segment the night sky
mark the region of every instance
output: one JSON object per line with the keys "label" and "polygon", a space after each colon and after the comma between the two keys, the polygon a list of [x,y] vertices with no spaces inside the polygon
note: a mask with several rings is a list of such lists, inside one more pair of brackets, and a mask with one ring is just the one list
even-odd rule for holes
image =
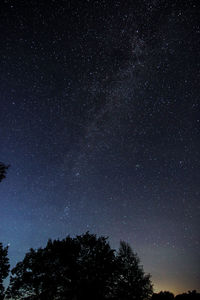
{"label": "night sky", "polygon": [[177,293],[200,288],[200,183],[200,103],[199,99],[200,67],[200,28],[199,24],[200,10],[195,1],[145,0],[84,0],[80,1],[74,0],[1,0],[0,11],[0,161],[11,165],[6,178],[0,185],[0,241],[9,246],[9,256],[12,267],[24,257],[25,253],[30,247],[37,248],[45,245],[48,239],[62,238],[84,233],[88,230],[92,233],[108,236],[111,246],[118,249],[120,239],[128,242],[139,256],[146,272],[151,272],[155,291],[168,290]]}

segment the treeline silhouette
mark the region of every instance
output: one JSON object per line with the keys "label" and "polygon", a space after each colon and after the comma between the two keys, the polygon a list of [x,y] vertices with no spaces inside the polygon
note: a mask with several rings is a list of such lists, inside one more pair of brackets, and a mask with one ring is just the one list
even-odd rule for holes
{"label": "treeline silhouette", "polygon": [[199,300],[200,298],[200,293],[196,293],[198,292],[195,290],[191,291],[188,291],[188,293],[185,293],[174,296],[174,294],[168,291],[162,291],[159,293],[154,293],[152,296],[152,300],[174,300],[172,299],[179,300]]}
{"label": "treeline silhouette", "polygon": [[166,291],[153,294],[153,288],[149,274],[145,274],[136,253],[135,254],[127,242],[121,241],[118,252],[111,248],[106,237],[98,237],[94,234],[86,233],[73,238],[69,236],[62,240],[49,240],[46,246],[35,250],[31,249],[27,252],[23,260],[20,262],[11,270],[10,284],[5,292],[3,285],[3,281],[9,274],[8,247],[4,247],[0,242],[0,299],[18,299],[41,300],[45,299],[54,300],[58,299],[63,300],[93,300],[91,299],[101,300],[105,299],[112,300],[178,300],[200,300],[200,294],[194,291],[175,296],[170,292]]}

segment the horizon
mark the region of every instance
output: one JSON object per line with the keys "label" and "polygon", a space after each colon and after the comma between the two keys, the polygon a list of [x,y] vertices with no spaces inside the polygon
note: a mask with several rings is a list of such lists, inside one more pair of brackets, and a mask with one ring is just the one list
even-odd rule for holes
{"label": "horizon", "polygon": [[[190,292],[191,291],[195,291],[198,293],[200,293],[200,291],[194,288],[194,287],[190,289],[184,290],[184,288],[177,289],[175,288],[174,290],[169,288],[170,287],[170,283],[166,283],[166,287],[165,289],[165,285],[161,284],[161,286],[159,289],[159,283],[156,287],[154,283],[151,275],[151,279],[153,286],[153,293],[158,293],[167,291],[173,293],[175,298],[178,295]],[[55,241],[61,241],[65,239],[65,238],[69,236],[74,239],[77,235],[76,234],[72,236],[70,235],[66,235],[66,237],[60,238],[56,238],[54,239],[48,238],[48,239],[44,245],[33,249],[36,250],[40,248],[44,248],[47,244],[49,240]],[[138,255],[140,262],[140,264],[143,268],[146,275],[149,272],[146,272],[144,266],[140,257],[134,250],[135,249],[131,249]],[[110,242],[110,237],[106,236],[107,240],[110,245],[112,249],[114,249],[116,254],[119,248],[112,248],[112,246]],[[6,283],[5,285],[7,289],[9,282],[10,273],[8,277],[5,281]],[[101,237],[101,235],[99,236],[94,232],[86,231],[97,236],[98,237],[96,238]],[[22,261],[24,257],[20,260],[16,262],[18,262]],[[12,268],[11,266],[10,271],[11,273]],[[82,235],[86,233],[84,233],[79,234]],[[31,249],[27,249],[28,252]],[[8,258],[9,256],[9,250],[8,252]],[[10,245],[6,245],[9,247],[10,247]],[[120,240],[119,243],[120,245]],[[6,246],[5,244],[4,246]]]}
{"label": "horizon", "polygon": [[[171,284],[169,283],[171,282],[164,284],[162,282],[160,286],[159,283],[155,286],[153,278],[151,274],[152,273],[150,273],[153,286],[153,291],[154,293],[158,293],[162,291],[168,291],[174,294],[174,296],[176,296],[180,294],[187,293],[190,291],[196,290],[197,293],[200,293],[200,290],[194,288],[194,286],[186,290],[186,289],[179,287],[179,289],[175,287],[176,288],[170,288]],[[50,237],[46,240],[46,244],[44,241],[44,245],[42,245],[38,247],[33,247],[34,250],[36,250],[40,248],[40,247],[43,248],[46,246],[48,241],[50,240],[55,241],[53,240],[58,240],[62,241],[63,240],[68,236],[72,237],[72,238],[76,237],[76,234],[72,235],[68,235],[68,233],[65,237],[52,239]],[[138,256],[140,260],[140,263],[143,267],[144,271],[146,274],[150,272],[146,272],[145,267],[139,254],[140,253],[135,252],[134,247],[133,250]],[[6,280],[5,279],[6,285],[5,283],[6,288],[7,288],[9,284],[9,280],[10,274]],[[112,244],[110,241],[110,237],[106,236],[108,238],[108,242],[112,248]],[[118,246],[118,247],[113,247],[113,249],[117,252],[119,247],[119,245]],[[8,247],[8,258],[9,256],[9,247],[12,245],[7,245]],[[20,260],[15,263],[22,261],[24,257],[24,255]],[[96,234],[95,232],[91,232],[89,231],[90,234]],[[30,248],[29,247],[26,251],[26,252],[30,250]],[[9,269],[11,270],[16,264]],[[84,234],[83,232],[79,234],[81,235]],[[98,236],[97,234],[97,237],[99,237],[102,235]],[[120,240],[119,243],[117,243],[120,244]]]}

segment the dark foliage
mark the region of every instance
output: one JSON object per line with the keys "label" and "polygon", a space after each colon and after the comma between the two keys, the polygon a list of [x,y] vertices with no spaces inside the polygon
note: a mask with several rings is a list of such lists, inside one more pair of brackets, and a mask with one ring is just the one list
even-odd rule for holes
{"label": "dark foliage", "polygon": [[103,237],[98,238],[94,235],[88,233],[74,238],[68,237],[61,241],[57,240],[48,242],[45,248],[36,250],[31,249],[26,255],[23,261],[18,263],[12,271],[9,287],[7,291],[7,298],[18,299],[69,299],[78,300],[85,299],[89,300],[118,299],[122,300],[135,299],[141,300],[150,299],[152,292],[152,287],[149,275],[145,275],[141,266],[139,266],[139,260],[126,243],[121,243],[119,251],[116,255],[114,250],[110,248],[107,238]]}
{"label": "dark foliage", "polygon": [[171,292],[165,291],[164,292],[162,291],[159,293],[154,293],[152,296],[152,300],[174,300],[172,299],[179,300],[200,300],[200,294],[195,291],[197,290],[192,290],[194,291],[188,291],[188,293],[186,293],[180,294],[175,297],[174,296]]}
{"label": "dark foliage", "polygon": [[200,300],[200,293],[197,293],[196,290],[192,290],[194,291],[188,291],[188,293],[184,293],[176,296],[175,299],[176,300]]}
{"label": "dark foliage", "polygon": [[150,279],[150,275],[144,273],[142,266],[140,265],[140,261],[136,253],[133,252],[130,246],[126,243],[122,241],[117,255],[118,267],[118,272],[116,277],[115,286],[115,299],[126,300],[133,299],[137,300],[150,299],[152,294],[152,285]]}
{"label": "dark foliage", "polygon": [[0,182],[6,177],[6,173],[8,168],[9,168],[9,166],[4,164],[5,163],[0,162]]}
{"label": "dark foliage", "polygon": [[0,243],[0,299],[4,299],[4,291],[3,280],[8,276],[9,270],[9,260],[7,256],[8,252],[8,247],[3,247],[2,243]]}
{"label": "dark foliage", "polygon": [[173,300],[174,298],[174,294],[168,291],[162,291],[159,293],[154,293],[152,297],[152,300]]}

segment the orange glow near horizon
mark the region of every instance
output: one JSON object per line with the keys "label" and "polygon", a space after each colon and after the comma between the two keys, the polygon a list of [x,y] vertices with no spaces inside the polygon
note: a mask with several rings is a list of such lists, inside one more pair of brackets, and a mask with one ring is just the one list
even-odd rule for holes
{"label": "orange glow near horizon", "polygon": [[190,289],[190,291],[195,290],[195,287],[188,287],[185,285],[181,285],[180,282],[171,282],[166,280],[165,282],[154,282],[153,289],[154,287],[154,293],[159,293],[161,291],[168,291],[174,294],[174,296],[179,295],[177,294],[187,293]]}

